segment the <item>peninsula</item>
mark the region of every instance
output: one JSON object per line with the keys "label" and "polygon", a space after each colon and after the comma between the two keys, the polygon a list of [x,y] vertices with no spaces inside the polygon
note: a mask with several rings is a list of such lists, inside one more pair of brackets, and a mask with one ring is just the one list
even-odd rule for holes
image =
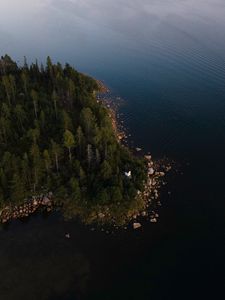
{"label": "peninsula", "polygon": [[[96,92],[100,89],[97,81],[77,71],[68,64],[63,66],[59,63],[53,64],[49,56],[45,65],[39,66],[37,62],[28,66],[25,60],[24,66],[19,66],[6,54],[0,61],[0,221],[4,222],[29,215],[41,207],[45,207],[49,211],[56,207],[60,208],[66,218],[78,217],[85,223],[99,222],[106,223],[123,224],[146,208],[146,197],[149,198],[149,194],[146,190],[147,184],[154,172],[150,158],[145,159],[136,157],[124,146],[118,140],[117,135],[108,111],[104,104],[96,100]],[[160,173],[156,173],[156,177],[161,177]],[[148,164],[151,170],[148,175]]]}

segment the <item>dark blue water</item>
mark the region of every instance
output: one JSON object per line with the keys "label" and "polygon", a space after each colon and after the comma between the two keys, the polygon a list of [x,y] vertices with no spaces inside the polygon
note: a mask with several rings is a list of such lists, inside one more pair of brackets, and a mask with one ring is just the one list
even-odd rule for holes
{"label": "dark blue water", "polygon": [[[100,0],[72,1],[60,0],[20,1],[10,0],[3,3],[0,12],[0,52],[9,54],[20,62],[25,54],[30,62],[36,58],[43,61],[48,54],[55,60],[71,63],[81,71],[103,80],[114,92],[126,101],[120,109],[134,145],[152,153],[156,158],[167,157],[179,165],[179,172],[168,175],[168,184],[162,191],[161,198],[163,206],[159,209],[160,218],[157,224],[144,223],[140,231],[129,230],[111,235],[100,232],[93,232],[74,221],[69,223],[64,222],[59,215],[46,218],[35,216],[25,223],[16,222],[0,233],[0,300],[19,299],[58,299],[63,300],[74,299],[223,299],[225,279],[225,110],[225,7],[224,0],[156,0],[130,1],[126,0],[106,1]],[[65,232],[70,232],[71,240],[65,239]]]}

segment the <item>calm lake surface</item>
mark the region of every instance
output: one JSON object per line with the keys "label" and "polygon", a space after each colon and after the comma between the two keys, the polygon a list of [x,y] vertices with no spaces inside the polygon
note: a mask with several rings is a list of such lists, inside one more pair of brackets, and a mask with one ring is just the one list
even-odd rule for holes
{"label": "calm lake surface", "polygon": [[[99,231],[93,231],[74,221],[66,224],[58,214],[47,217],[37,215],[24,222],[15,222],[0,231],[0,300],[21,300],[128,299],[224,299],[225,279],[225,93],[225,0],[219,0],[77,0],[20,0],[3,0],[0,9],[0,55],[7,53],[22,63],[24,54],[30,62],[37,58],[41,63],[49,54],[55,61],[68,62],[81,71],[103,80],[114,92],[125,100],[120,112],[134,145],[152,153],[157,158],[166,156],[179,166],[179,172],[168,176],[168,184],[162,191],[159,223],[155,224],[145,223],[139,231],[128,230],[109,235]],[[71,239],[65,239],[65,232],[71,233]]]}

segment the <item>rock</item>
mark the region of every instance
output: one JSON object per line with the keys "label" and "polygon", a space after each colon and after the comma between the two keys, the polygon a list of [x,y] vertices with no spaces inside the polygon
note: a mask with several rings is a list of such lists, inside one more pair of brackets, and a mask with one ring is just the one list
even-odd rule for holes
{"label": "rock", "polygon": [[152,182],[152,186],[155,186],[156,185],[156,181],[154,179]]}
{"label": "rock", "polygon": [[52,202],[51,201],[49,198],[45,197],[44,197],[42,201],[42,202],[43,205],[47,205]]}
{"label": "rock", "polygon": [[150,221],[152,223],[156,223],[157,221],[157,219],[155,218],[151,218]]}
{"label": "rock", "polygon": [[148,214],[146,213],[148,212],[144,211],[140,214],[144,217]]}
{"label": "rock", "polygon": [[152,157],[150,156],[152,155],[145,155],[145,158],[150,161]]}
{"label": "rock", "polygon": [[155,171],[154,170],[153,168],[149,168],[148,170],[148,174],[151,175],[153,175]]}
{"label": "rock", "polygon": [[142,225],[139,223],[133,223],[133,229],[137,229],[141,227]]}
{"label": "rock", "polygon": [[50,191],[48,194],[49,197],[51,198],[53,195],[54,194]]}
{"label": "rock", "polygon": [[100,218],[104,218],[105,216],[105,214],[103,213],[99,213],[98,216]]}
{"label": "rock", "polygon": [[159,174],[161,177],[165,176],[165,173],[163,172],[159,172]]}
{"label": "rock", "polygon": [[136,150],[138,152],[142,150],[142,148],[137,147]]}
{"label": "rock", "polygon": [[152,180],[149,178],[147,182],[148,186],[151,186],[152,184]]}
{"label": "rock", "polygon": [[66,238],[70,239],[70,235],[71,234],[67,233],[65,235]]}

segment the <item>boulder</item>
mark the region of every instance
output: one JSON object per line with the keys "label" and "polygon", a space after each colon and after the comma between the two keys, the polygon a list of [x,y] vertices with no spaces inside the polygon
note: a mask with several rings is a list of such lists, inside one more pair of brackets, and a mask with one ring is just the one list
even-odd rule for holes
{"label": "boulder", "polygon": [[133,229],[137,229],[141,227],[142,225],[139,223],[135,223],[137,222],[133,223]]}
{"label": "boulder", "polygon": [[67,234],[66,232],[65,237],[69,239],[70,238],[70,234],[68,232]]}
{"label": "boulder", "polygon": [[42,204],[45,205],[47,205],[51,203],[51,200],[49,198],[45,197],[42,199]]}
{"label": "boulder", "polygon": [[151,218],[150,221],[152,223],[156,223],[157,221],[157,219],[155,218]]}
{"label": "boulder", "polygon": [[155,171],[154,170],[153,168],[149,168],[148,170],[148,174],[151,175],[153,175]]}
{"label": "boulder", "polygon": [[152,157],[150,156],[152,155],[145,155],[145,158],[150,161]]}

